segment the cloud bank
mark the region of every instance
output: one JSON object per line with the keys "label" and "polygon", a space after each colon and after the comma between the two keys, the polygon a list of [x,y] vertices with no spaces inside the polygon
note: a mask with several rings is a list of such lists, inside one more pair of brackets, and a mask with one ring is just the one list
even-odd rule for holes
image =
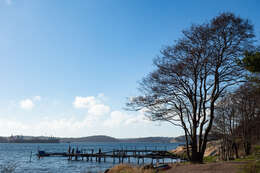
{"label": "cloud bank", "polygon": [[[43,115],[41,109],[49,109],[50,105],[41,106],[37,109],[33,109],[38,106],[38,102],[42,101],[42,96],[36,96],[29,98],[24,99],[19,101],[19,107],[24,110],[29,111],[24,115],[25,119],[20,120],[12,119],[15,117],[7,118],[2,118],[5,116],[0,116],[0,135],[4,135],[4,136],[13,134],[34,135],[43,135],[66,136],[84,136],[92,134],[104,134],[114,130],[115,129],[127,129],[127,127],[143,126],[150,123],[145,116],[145,111],[131,112],[131,113],[121,110],[112,109],[106,102],[106,98],[104,94],[99,94],[96,96],[75,96],[71,103],[71,112],[61,112],[62,116],[48,115]],[[31,122],[36,120],[30,120],[30,123],[26,118],[27,114],[29,114],[32,116],[36,116],[37,122],[33,123]],[[41,116],[37,115],[40,113],[37,111],[41,111]]]}

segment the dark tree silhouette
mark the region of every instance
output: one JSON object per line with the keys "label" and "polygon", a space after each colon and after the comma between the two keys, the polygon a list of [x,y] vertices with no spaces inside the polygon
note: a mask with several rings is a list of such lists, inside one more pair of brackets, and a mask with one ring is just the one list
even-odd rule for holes
{"label": "dark tree silhouette", "polygon": [[238,145],[241,144],[243,145],[245,155],[250,155],[252,143],[258,141],[260,138],[260,129],[259,131],[260,123],[260,94],[258,86],[253,83],[249,81],[240,86],[237,90],[229,94],[225,95],[225,97],[221,99],[216,108],[216,118],[214,122],[212,133],[218,136],[221,140],[222,147],[222,151],[221,155],[223,160],[228,160],[229,158],[233,158],[234,154],[238,158]]}
{"label": "dark tree silhouette", "polygon": [[229,160],[234,158],[234,156],[239,159],[238,150],[239,145],[236,141],[239,136],[238,128],[240,124],[239,117],[237,113],[238,104],[237,103],[234,92],[229,94],[227,94],[217,103],[216,108],[215,119],[213,124],[213,128],[211,132],[211,133],[219,139],[220,139],[220,145],[221,143],[220,151],[219,155],[222,160]]}
{"label": "dark tree silhouette", "polygon": [[249,71],[253,73],[260,73],[260,52],[248,52],[248,50],[245,54],[245,56],[242,61],[243,64],[245,68]]}
{"label": "dark tree silhouette", "polygon": [[252,141],[253,141],[253,137],[259,138],[259,134],[260,118],[259,116],[260,112],[260,95],[259,88],[258,88],[250,82],[248,82],[241,86],[234,94],[235,103],[237,108],[237,116],[239,121],[239,125],[238,129],[239,133],[242,138],[243,145],[244,149],[246,155],[249,155],[251,151]]}
{"label": "dark tree silhouette", "polygon": [[[156,69],[142,80],[140,90],[143,95],[131,98],[127,105],[129,109],[134,110],[145,109],[148,117],[154,121],[166,121],[183,128],[186,139],[187,152],[189,159],[193,162],[203,162],[203,157],[215,114],[215,106],[218,99],[228,88],[237,84],[243,79],[243,69],[237,64],[238,60],[242,58],[244,52],[252,47],[253,30],[253,26],[246,20],[240,18],[231,13],[224,13],[212,19],[209,23],[198,25],[193,25],[187,30],[183,31],[183,37],[177,41],[175,45],[167,47],[161,51],[161,55],[154,62]],[[191,147],[188,147],[189,140]]]}

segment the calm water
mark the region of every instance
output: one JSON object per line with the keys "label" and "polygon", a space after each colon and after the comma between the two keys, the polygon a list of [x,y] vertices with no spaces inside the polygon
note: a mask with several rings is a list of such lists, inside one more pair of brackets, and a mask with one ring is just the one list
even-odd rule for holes
{"label": "calm water", "polygon": [[[73,173],[102,172],[108,168],[110,168],[114,165],[112,159],[107,158],[106,162],[96,163],[94,158],[93,162],[81,161],[68,161],[66,157],[49,157],[38,159],[35,154],[37,153],[38,148],[47,152],[67,152],[69,144],[65,143],[53,144],[6,144],[2,143],[0,146],[0,165],[12,164],[16,163],[17,167],[15,172],[19,173],[23,172],[30,173],[54,173],[58,172],[67,173]],[[104,151],[111,151],[114,149],[134,149],[135,147],[138,149],[143,149],[146,147],[147,149],[168,150],[175,149],[178,144],[174,143],[112,143],[71,143],[70,145],[75,148],[77,147],[80,149],[94,149],[96,153],[100,147]],[[33,154],[31,161],[29,163],[31,150]],[[146,163],[150,163],[152,160],[146,159],[145,160]],[[130,163],[137,163],[134,159]]]}

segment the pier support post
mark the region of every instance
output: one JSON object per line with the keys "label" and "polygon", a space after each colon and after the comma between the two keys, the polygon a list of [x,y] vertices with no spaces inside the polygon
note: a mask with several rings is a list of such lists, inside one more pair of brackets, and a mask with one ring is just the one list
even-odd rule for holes
{"label": "pier support post", "polygon": [[92,163],[93,160],[93,157],[94,149],[92,149],[91,152],[91,159],[90,157]]}
{"label": "pier support post", "polygon": [[113,163],[115,163],[115,151],[113,149],[113,156],[112,154],[113,159]]}
{"label": "pier support post", "polygon": [[98,162],[101,162],[101,148],[99,148],[99,153]]}

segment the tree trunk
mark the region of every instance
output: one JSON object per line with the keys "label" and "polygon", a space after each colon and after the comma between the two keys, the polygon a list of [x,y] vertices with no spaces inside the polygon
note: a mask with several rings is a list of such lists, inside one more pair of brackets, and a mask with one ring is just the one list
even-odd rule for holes
{"label": "tree trunk", "polygon": [[247,155],[249,155],[251,150],[251,143],[248,141],[247,140],[244,144],[244,148],[246,156]]}
{"label": "tree trunk", "polygon": [[196,152],[192,152],[191,162],[194,163],[203,163],[203,155],[205,155],[200,152],[194,151]]}
{"label": "tree trunk", "polygon": [[234,141],[233,143],[233,148],[235,152],[235,157],[238,158],[239,158],[238,151],[238,147],[236,143]]}

